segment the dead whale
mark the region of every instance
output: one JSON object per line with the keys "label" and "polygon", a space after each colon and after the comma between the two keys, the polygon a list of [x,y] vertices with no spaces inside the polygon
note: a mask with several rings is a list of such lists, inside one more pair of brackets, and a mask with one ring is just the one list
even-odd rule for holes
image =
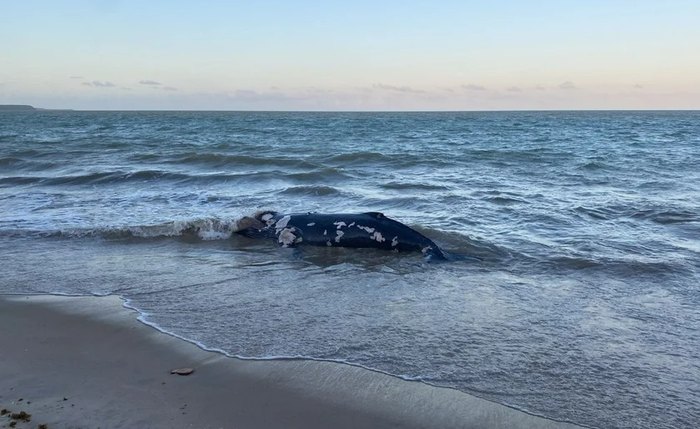
{"label": "dead whale", "polygon": [[356,214],[333,214],[303,213],[283,214],[272,211],[264,211],[240,220],[238,233],[251,238],[266,238],[275,239],[282,247],[293,247],[299,245],[360,248],[375,248],[400,252],[410,252],[419,251],[432,260],[446,260],[444,253],[433,241],[411,228],[378,212],[372,212]]}

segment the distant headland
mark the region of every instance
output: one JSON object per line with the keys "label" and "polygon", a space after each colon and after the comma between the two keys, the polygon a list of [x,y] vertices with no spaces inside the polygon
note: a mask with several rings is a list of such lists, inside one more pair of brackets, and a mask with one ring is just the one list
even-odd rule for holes
{"label": "distant headland", "polygon": [[39,108],[29,105],[18,105],[4,104],[0,104],[0,112],[4,112],[11,111],[13,112],[18,111],[22,112],[37,111],[45,111],[49,110],[53,111],[58,110],[62,111],[71,109],[51,109]]}
{"label": "distant headland", "polygon": [[0,105],[0,111],[31,111],[38,110],[32,106],[28,105]]}

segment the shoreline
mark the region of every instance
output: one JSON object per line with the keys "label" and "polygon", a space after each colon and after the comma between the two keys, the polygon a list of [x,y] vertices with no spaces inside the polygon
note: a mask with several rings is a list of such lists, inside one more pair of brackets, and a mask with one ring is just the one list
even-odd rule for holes
{"label": "shoreline", "polygon": [[[126,306],[123,299],[113,296],[0,295],[0,345],[0,408],[16,413],[22,411],[31,414],[31,422],[18,421],[16,428],[35,428],[42,423],[51,428],[99,427],[200,428],[313,428],[390,427],[413,428],[576,428],[581,427],[539,417],[452,389],[404,379],[350,364],[316,360],[292,359],[242,359],[203,349],[194,343],[162,331],[137,319],[140,313]],[[171,375],[171,369],[193,367],[195,372],[187,376]],[[10,417],[0,415],[0,427],[9,427]]]}

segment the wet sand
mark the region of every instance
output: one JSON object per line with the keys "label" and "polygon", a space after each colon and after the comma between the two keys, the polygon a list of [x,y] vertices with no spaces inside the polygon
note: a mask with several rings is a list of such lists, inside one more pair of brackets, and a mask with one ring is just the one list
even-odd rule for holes
{"label": "wet sand", "polygon": [[[15,420],[17,428],[37,428],[41,423],[50,428],[370,428],[571,428],[579,427],[537,417],[454,390],[405,380],[357,367],[337,363],[299,360],[255,361],[230,358],[160,332],[136,320],[137,313],[124,307],[118,297],[5,296],[0,296],[0,408],[10,412],[0,417],[0,427],[7,427]],[[177,368],[194,368],[194,372],[186,377],[169,373]],[[11,419],[10,413],[30,413],[30,421]]]}

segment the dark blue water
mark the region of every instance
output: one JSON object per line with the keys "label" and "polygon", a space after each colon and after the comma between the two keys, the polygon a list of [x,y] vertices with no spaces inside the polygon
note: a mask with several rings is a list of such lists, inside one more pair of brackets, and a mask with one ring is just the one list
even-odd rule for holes
{"label": "dark blue water", "polygon": [[[144,314],[147,321],[167,331],[231,355],[264,358],[296,356],[350,362],[404,377],[449,386],[544,416],[602,428],[693,428],[700,422],[700,112],[343,113],[79,112],[0,113],[0,293],[120,294]],[[415,228],[453,254],[479,256],[440,264],[427,263],[418,255],[335,248],[280,249],[273,243],[232,235],[238,219],[259,209],[286,211],[351,212],[380,211]]]}

